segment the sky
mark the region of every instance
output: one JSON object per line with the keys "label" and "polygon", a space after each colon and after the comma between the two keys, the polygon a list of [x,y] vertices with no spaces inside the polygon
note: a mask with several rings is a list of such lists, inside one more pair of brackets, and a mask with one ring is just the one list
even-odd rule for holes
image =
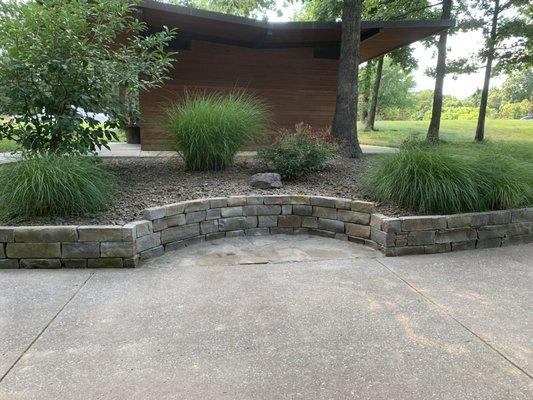
{"label": "sky", "polygon": [[[474,93],[477,89],[482,87],[484,75],[484,69],[480,69],[478,72],[467,75],[461,75],[454,79],[449,75],[445,78],[443,91],[445,95],[451,95],[463,99]],[[413,72],[413,76],[417,85],[414,91],[424,90],[428,89],[433,91],[435,82],[433,78],[426,76],[424,72],[427,68],[436,66],[436,49],[426,49],[421,43],[416,43],[411,46],[414,48],[414,55],[418,61],[418,68]],[[478,50],[482,44],[482,35],[478,32],[469,32],[467,33],[459,33],[448,37],[447,44],[448,49],[447,56],[450,59],[462,57],[467,57]],[[283,7],[283,0],[277,0],[278,8],[282,10],[283,15],[279,16],[273,11],[267,13],[269,21],[290,21],[299,8],[299,5],[294,5],[287,7]],[[491,79],[491,87],[499,87],[503,81],[503,78],[499,77]]]}

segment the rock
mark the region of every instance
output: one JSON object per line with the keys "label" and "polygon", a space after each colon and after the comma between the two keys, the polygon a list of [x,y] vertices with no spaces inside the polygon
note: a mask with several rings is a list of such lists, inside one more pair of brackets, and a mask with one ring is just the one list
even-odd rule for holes
{"label": "rock", "polygon": [[274,188],[281,188],[282,186],[281,178],[280,174],[276,173],[258,173],[251,176],[251,186],[255,188],[265,189]]}

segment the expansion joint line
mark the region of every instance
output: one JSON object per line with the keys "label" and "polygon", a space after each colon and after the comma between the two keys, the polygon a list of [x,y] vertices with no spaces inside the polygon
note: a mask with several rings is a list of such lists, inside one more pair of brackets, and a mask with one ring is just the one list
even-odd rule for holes
{"label": "expansion joint line", "polygon": [[14,362],[8,369],[0,378],[0,384],[2,382],[15,366],[41,336],[56,319],[59,315],[66,307],[76,296],[80,291],[93,276],[96,272],[94,270],[83,282],[79,287],[67,301],[58,311],[45,326],[32,341]]}
{"label": "expansion joint line", "polygon": [[390,268],[378,259],[375,260],[385,268],[398,279],[407,285],[413,291],[422,297],[427,301],[439,309],[439,311],[454,321],[460,326],[504,359],[514,367],[521,372],[531,379],[533,379],[533,376],[527,371],[515,363],[499,350],[474,331],[459,320],[447,311],[439,304],[427,296],[419,290],[413,285]]}

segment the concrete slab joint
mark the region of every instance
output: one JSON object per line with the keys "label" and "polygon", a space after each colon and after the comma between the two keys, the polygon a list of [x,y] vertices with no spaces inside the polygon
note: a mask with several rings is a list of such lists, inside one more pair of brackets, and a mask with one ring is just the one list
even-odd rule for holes
{"label": "concrete slab joint", "polygon": [[226,237],[283,234],[310,234],[356,242],[378,249],[390,257],[411,254],[428,254],[482,248],[506,246],[533,242],[533,208],[450,215],[427,216],[389,217],[375,212],[375,204],[371,202],[332,197],[299,195],[251,195],[192,200],[149,208],[143,211],[144,220],[130,222],[122,226],[70,226],[0,227],[0,268],[100,268],[135,267],[142,260],[162,255],[166,251],[177,250],[200,242]]}

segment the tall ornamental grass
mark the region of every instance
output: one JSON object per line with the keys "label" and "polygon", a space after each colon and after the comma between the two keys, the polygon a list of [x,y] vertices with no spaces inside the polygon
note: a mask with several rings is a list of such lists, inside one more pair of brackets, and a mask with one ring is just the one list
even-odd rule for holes
{"label": "tall ornamental grass", "polygon": [[502,154],[500,148],[484,145],[474,145],[458,149],[451,145],[435,146],[409,143],[400,149],[397,153],[381,157],[377,161],[366,173],[363,180],[363,188],[367,195],[380,202],[408,208],[425,214],[434,213],[440,214],[481,211],[529,206],[533,205],[533,165],[514,158],[510,155]]}
{"label": "tall ornamental grass", "polygon": [[104,210],[112,202],[115,191],[115,185],[112,175],[100,167],[99,160],[92,157],[45,155],[28,158],[21,161],[0,166],[0,220],[6,221],[44,216],[66,216],[90,214]]}
{"label": "tall ornamental grass", "polygon": [[217,93],[187,93],[181,103],[172,104],[166,111],[167,118],[166,129],[168,133],[174,140],[177,149],[183,156],[187,169],[196,171],[213,170],[221,170],[231,166],[237,152],[243,145],[258,140],[265,132],[269,124],[269,114],[267,105],[259,98],[243,90],[235,90],[227,94]]}

